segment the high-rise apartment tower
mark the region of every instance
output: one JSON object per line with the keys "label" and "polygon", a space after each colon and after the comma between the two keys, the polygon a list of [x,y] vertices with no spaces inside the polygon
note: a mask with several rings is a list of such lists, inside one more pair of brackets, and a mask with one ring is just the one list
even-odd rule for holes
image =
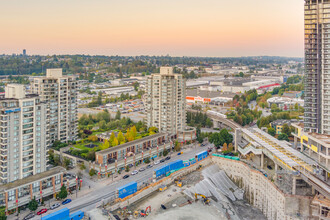
{"label": "high-rise apartment tower", "polygon": [[304,128],[305,132],[312,132],[324,134],[330,134],[330,0],[305,0],[305,73],[305,99]]}
{"label": "high-rise apartment tower", "polygon": [[7,183],[46,171],[46,126],[45,122],[46,118],[46,105],[41,101],[39,96],[34,94],[25,95],[25,89],[23,85],[15,84],[8,84],[5,89],[5,98],[0,99],[0,128],[1,132],[0,137],[0,183]]}
{"label": "high-rise apartment tower", "polygon": [[160,132],[165,132],[171,134],[176,134],[181,131],[184,131],[186,127],[185,100],[185,80],[181,74],[173,74],[173,67],[160,67],[160,74],[153,74],[147,78],[146,89],[146,99],[147,121],[147,126],[149,127],[153,126],[158,128]]}
{"label": "high-rise apartment tower", "polygon": [[58,140],[62,142],[66,142],[76,140],[77,136],[77,82],[75,76],[62,76],[62,69],[47,69],[46,75],[45,77],[35,78],[32,84],[32,92],[40,95],[42,101],[46,102],[47,108],[47,118],[46,122],[47,126],[47,134],[48,140],[47,146],[51,146],[54,141]]}

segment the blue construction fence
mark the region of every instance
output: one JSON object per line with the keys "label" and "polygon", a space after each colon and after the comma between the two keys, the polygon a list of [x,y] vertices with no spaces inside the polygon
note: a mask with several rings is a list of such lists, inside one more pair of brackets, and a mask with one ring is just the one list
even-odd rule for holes
{"label": "blue construction fence", "polygon": [[177,160],[173,162],[169,163],[154,170],[154,175],[156,178],[160,178],[164,176],[168,176],[173,173],[185,167],[187,167],[195,163],[204,159],[208,156],[208,152],[207,151],[203,151],[201,152],[196,154],[195,157],[192,158],[186,161],[181,160]]}
{"label": "blue construction fence", "polygon": [[[177,160],[166,164],[154,170],[154,175],[158,178],[171,175],[173,173],[185,167],[187,167],[195,163],[204,159],[208,156],[208,152],[207,151],[203,151],[197,154],[192,158],[186,161],[181,160]],[[122,199],[128,196],[137,192],[137,182],[131,182],[119,188],[117,188],[118,193],[118,197]]]}
{"label": "blue construction fence", "polygon": [[118,197],[121,198],[121,199],[126,197],[137,192],[137,182],[133,182],[129,183],[117,189],[118,193]]}
{"label": "blue construction fence", "polygon": [[42,217],[41,220],[80,220],[84,218],[84,212],[80,211],[75,212],[71,214],[68,208],[64,208],[48,215]]}

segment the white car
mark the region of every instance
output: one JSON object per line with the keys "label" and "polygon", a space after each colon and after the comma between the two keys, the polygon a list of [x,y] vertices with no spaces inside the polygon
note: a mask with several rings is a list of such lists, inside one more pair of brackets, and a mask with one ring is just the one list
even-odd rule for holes
{"label": "white car", "polygon": [[53,209],[51,210],[58,208],[60,205],[60,203],[56,203],[52,205],[51,204],[50,209]]}
{"label": "white car", "polygon": [[139,171],[135,170],[131,173],[131,175],[135,175],[139,173],[137,172]]}
{"label": "white car", "polygon": [[156,165],[160,163],[159,159],[158,161],[156,161],[155,160],[154,165]]}

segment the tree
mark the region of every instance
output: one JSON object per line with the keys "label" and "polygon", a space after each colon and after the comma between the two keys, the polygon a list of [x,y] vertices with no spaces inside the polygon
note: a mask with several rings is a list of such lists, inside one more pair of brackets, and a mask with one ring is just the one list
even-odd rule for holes
{"label": "tree", "polygon": [[98,124],[99,128],[103,130],[107,129],[106,125],[106,121],[105,120],[101,120]]}
{"label": "tree", "polygon": [[118,110],[115,117],[116,120],[120,120],[121,118],[121,112]]}
{"label": "tree", "polygon": [[213,124],[210,118],[207,118],[206,121],[206,127],[210,128],[211,126],[212,128]]}
{"label": "tree", "polygon": [[168,150],[166,149],[164,149],[163,154],[164,157],[168,155]]}
{"label": "tree", "polygon": [[181,150],[181,147],[179,142],[177,140],[175,143],[174,150],[178,152],[179,151]]}
{"label": "tree", "polygon": [[294,107],[297,112],[299,110],[299,106],[298,103],[295,103]]}
{"label": "tree", "polygon": [[135,140],[137,135],[137,130],[135,126],[132,126],[130,129],[130,135],[132,136],[133,140]]}
{"label": "tree", "polygon": [[229,151],[233,151],[233,144],[231,143],[229,143],[228,148]]}
{"label": "tree", "polygon": [[118,145],[119,143],[117,138],[115,137],[113,141],[111,142],[111,146],[113,146],[113,147]]}
{"label": "tree", "polygon": [[63,184],[60,189],[60,191],[58,195],[58,196],[61,200],[66,198],[68,194],[67,190],[64,184]]}
{"label": "tree", "polygon": [[283,133],[287,135],[288,136],[292,135],[291,134],[290,127],[289,128],[288,124],[284,123],[286,124],[283,124],[282,131],[281,133]]}
{"label": "tree", "polygon": [[283,133],[278,136],[278,140],[285,140],[289,142],[289,139],[287,134]]}
{"label": "tree", "polygon": [[98,141],[98,137],[96,135],[92,135],[88,137],[88,139],[89,141],[94,142]]}
{"label": "tree", "polygon": [[269,129],[268,127],[268,133],[273,136],[275,136],[276,132],[274,128],[270,127]]}
{"label": "tree", "polygon": [[35,196],[28,204],[28,206],[29,210],[33,211],[33,212],[38,209],[38,203],[35,198]]}
{"label": "tree", "polygon": [[102,149],[100,150],[104,150],[109,148],[110,146],[109,141],[106,139],[104,143],[102,144],[100,148]]}
{"label": "tree", "polygon": [[148,130],[149,134],[152,135],[158,132],[158,128],[154,127],[150,127]]}
{"label": "tree", "polygon": [[63,165],[67,170],[70,165],[71,163],[71,160],[69,158],[65,157],[63,159]]}
{"label": "tree", "polygon": [[223,146],[222,150],[225,151],[227,151],[228,150],[227,145],[227,143],[224,143]]}
{"label": "tree", "polygon": [[86,168],[85,164],[83,163],[81,163],[79,167],[80,167],[80,170],[85,170]]}
{"label": "tree", "polygon": [[111,146],[115,146],[113,144],[115,137],[116,139],[114,132],[112,132],[110,136],[109,143],[110,141]]}
{"label": "tree", "polygon": [[125,138],[122,132],[120,131],[117,136],[117,137],[119,144],[121,144],[125,143]]}
{"label": "tree", "polygon": [[93,169],[90,169],[89,174],[91,177],[95,175],[96,175],[97,171]]}

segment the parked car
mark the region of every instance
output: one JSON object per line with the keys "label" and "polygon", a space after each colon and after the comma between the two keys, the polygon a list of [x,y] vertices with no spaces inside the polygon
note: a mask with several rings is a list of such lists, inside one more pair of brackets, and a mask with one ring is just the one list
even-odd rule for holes
{"label": "parked car", "polygon": [[63,205],[70,203],[72,200],[71,199],[67,199],[63,201],[62,204]]}
{"label": "parked car", "polygon": [[133,167],[133,164],[130,164],[128,165],[130,169],[131,168]]}
{"label": "parked car", "polygon": [[124,174],[123,179],[125,179],[129,177],[128,173],[127,175],[125,175]]}
{"label": "parked car", "polygon": [[36,215],[34,213],[30,213],[24,217],[23,220],[27,220],[32,218]]}
{"label": "parked car", "polygon": [[160,162],[161,163],[165,162],[165,159],[161,159]]}
{"label": "parked car", "polygon": [[270,170],[274,169],[269,165],[266,167]]}
{"label": "parked car", "polygon": [[178,154],[177,152],[177,155],[181,155],[182,153],[183,152],[179,152]]}
{"label": "parked car", "polygon": [[121,220],[119,216],[117,215],[113,215],[116,220]]}
{"label": "parked car", "polygon": [[156,161],[155,160],[154,165],[156,165],[160,163],[159,159],[158,161]]}
{"label": "parked car", "polygon": [[153,167],[153,165],[149,164],[146,168],[148,169]]}
{"label": "parked car", "polygon": [[164,159],[166,160],[170,160],[172,158],[169,156]]}
{"label": "parked car", "polygon": [[135,170],[131,173],[131,175],[135,175],[139,173],[137,172],[139,171]]}
{"label": "parked car", "polygon": [[51,204],[50,209],[53,209],[51,210],[58,208],[60,205],[60,203],[56,203],[52,205]]}
{"label": "parked car", "polygon": [[142,166],[139,170],[139,172],[141,172],[145,170],[144,166],[143,168]]}
{"label": "parked car", "polygon": [[48,211],[45,207],[44,209],[42,209],[36,213],[38,214],[36,215],[41,215],[47,212]]}

